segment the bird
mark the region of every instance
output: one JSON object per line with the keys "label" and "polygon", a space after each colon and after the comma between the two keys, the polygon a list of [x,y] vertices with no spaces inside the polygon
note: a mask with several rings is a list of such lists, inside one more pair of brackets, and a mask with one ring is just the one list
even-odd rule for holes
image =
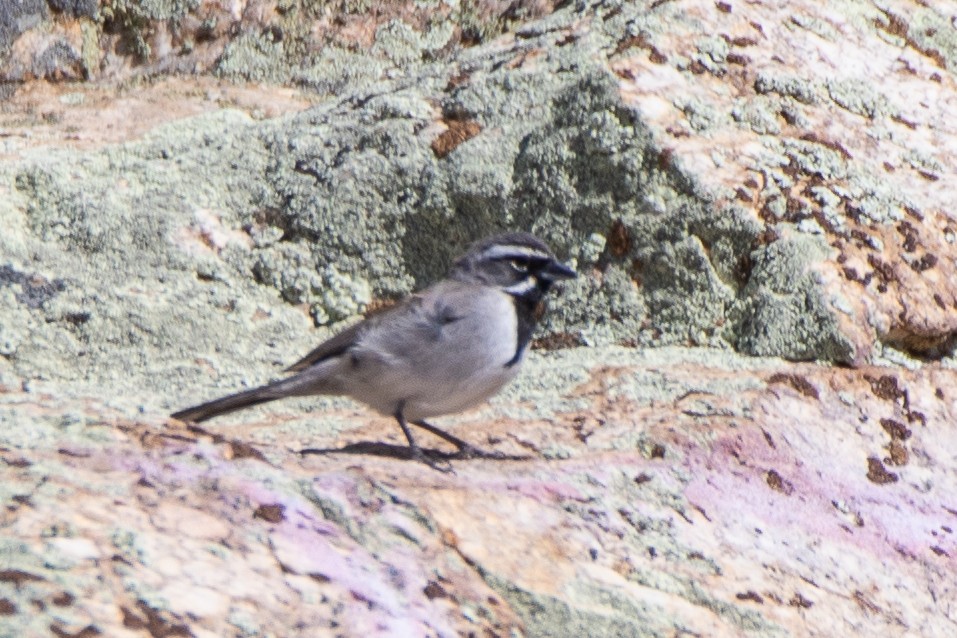
{"label": "bird", "polygon": [[287,369],[292,376],[175,412],[170,416],[180,421],[196,423],[248,407],[288,397],[318,395],[347,396],[397,421],[408,443],[409,458],[435,466],[415,440],[409,423],[456,445],[458,456],[465,458],[483,454],[471,444],[428,423],[425,419],[464,411],[486,401],[517,375],[536,327],[544,312],[544,299],[556,282],[578,277],[574,269],[558,260],[543,240],[527,232],[505,232],[476,241],[456,260],[445,278],[329,338]]}

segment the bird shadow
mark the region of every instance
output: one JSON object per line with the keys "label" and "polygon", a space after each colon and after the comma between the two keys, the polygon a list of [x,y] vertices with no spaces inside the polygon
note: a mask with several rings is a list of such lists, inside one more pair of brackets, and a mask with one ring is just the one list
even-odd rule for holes
{"label": "bird shadow", "polygon": [[[338,454],[368,455],[406,460],[413,460],[409,446],[395,445],[379,442],[358,442],[337,448],[306,448],[299,450],[299,454],[304,456],[311,455],[324,456]],[[429,459],[441,461],[480,459],[508,461],[526,461],[534,459],[529,456],[513,455],[497,452],[490,452],[473,448],[466,450],[454,452],[446,452],[431,448],[422,448],[423,454]]]}

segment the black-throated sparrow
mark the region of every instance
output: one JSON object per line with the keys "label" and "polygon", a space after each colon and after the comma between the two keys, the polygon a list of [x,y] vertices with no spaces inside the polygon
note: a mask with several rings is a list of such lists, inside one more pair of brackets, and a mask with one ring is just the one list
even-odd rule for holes
{"label": "black-throated sparrow", "polygon": [[289,396],[320,395],[344,395],[364,403],[383,414],[394,416],[405,434],[412,458],[428,462],[412,435],[409,422],[453,443],[464,457],[476,451],[469,444],[423,421],[427,418],[462,411],[491,397],[516,375],[543,308],[542,299],[556,280],[576,277],[575,271],[558,261],[543,241],[528,233],[504,233],[476,242],[455,263],[447,278],[330,338],[288,369],[296,375],[174,413],[173,418],[197,423],[232,411]]}

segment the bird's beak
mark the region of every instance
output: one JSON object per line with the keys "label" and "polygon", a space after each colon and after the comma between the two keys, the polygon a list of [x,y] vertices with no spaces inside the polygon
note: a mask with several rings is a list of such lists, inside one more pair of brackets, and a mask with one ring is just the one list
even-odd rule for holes
{"label": "bird's beak", "polygon": [[541,277],[551,282],[558,280],[569,279],[577,278],[577,273],[572,269],[566,265],[556,260],[552,260],[545,269],[540,272]]}

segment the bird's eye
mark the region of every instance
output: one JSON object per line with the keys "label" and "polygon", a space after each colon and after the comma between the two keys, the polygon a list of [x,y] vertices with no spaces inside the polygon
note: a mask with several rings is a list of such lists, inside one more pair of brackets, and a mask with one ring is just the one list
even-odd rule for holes
{"label": "bird's eye", "polygon": [[516,259],[512,259],[509,263],[514,270],[521,273],[526,273],[529,269],[529,262],[526,260]]}

